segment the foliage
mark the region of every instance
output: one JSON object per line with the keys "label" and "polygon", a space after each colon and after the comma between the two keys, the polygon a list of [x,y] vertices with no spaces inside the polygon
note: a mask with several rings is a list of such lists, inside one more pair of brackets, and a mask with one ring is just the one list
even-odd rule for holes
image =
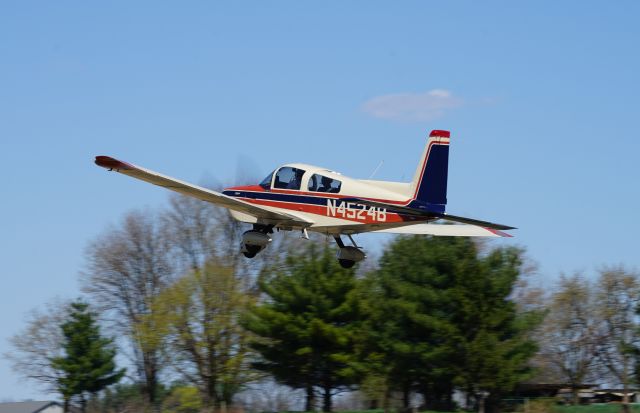
{"label": "foliage", "polygon": [[321,388],[323,393],[323,411],[331,411],[331,396],[354,382],[354,373],[351,363],[353,358],[352,353],[354,310],[350,299],[356,285],[354,271],[341,268],[335,258],[333,249],[310,242],[304,249],[287,257],[284,266],[265,272],[259,281],[259,288],[266,296],[263,302],[253,308],[245,323],[247,328],[262,339],[253,342],[252,346],[262,358],[254,363],[255,368],[270,373],[280,382],[295,388],[305,389],[307,396],[306,410],[313,410],[315,386]]}
{"label": "foliage", "polygon": [[60,327],[63,332],[64,340],[62,344],[64,349],[64,355],[52,358],[51,363],[52,368],[61,372],[61,376],[58,380],[58,389],[67,404],[72,397],[76,396],[80,398],[83,411],[86,404],[86,395],[95,394],[106,387],[119,381],[124,375],[125,369],[116,370],[114,358],[116,353],[112,339],[102,338],[94,314],[90,312],[87,304],[80,301],[71,303],[67,319]]}
{"label": "foliage", "polygon": [[202,267],[180,278],[157,297],[152,315],[156,320],[148,324],[155,326],[157,335],[164,337],[167,345],[166,351],[170,353],[174,369],[180,373],[186,381],[196,386],[200,391],[205,407],[219,407],[221,402],[231,404],[233,396],[241,389],[244,384],[254,379],[256,375],[250,369],[248,358],[249,354],[248,342],[251,335],[239,324],[239,319],[252,301],[252,297],[243,290],[241,282],[236,278],[233,267],[222,263],[213,258]]}
{"label": "foliage", "polygon": [[525,335],[540,321],[540,314],[532,311],[521,315],[510,298],[521,270],[521,251],[513,248],[497,249],[482,257],[475,244],[467,238],[398,237],[391,243],[382,257],[379,270],[368,277],[368,299],[361,303],[365,320],[361,326],[364,339],[361,345],[362,362],[371,374],[386,377],[389,388],[404,392],[404,405],[408,407],[410,391],[415,388],[423,395],[427,408],[452,409],[452,389],[457,385],[472,393],[479,390],[490,391],[496,398],[500,392],[509,390],[528,373],[527,361],[535,352],[537,346]]}
{"label": "foliage", "polygon": [[199,390],[195,387],[191,386],[175,386],[162,403],[162,409],[163,413],[199,413],[202,408],[202,401]]}

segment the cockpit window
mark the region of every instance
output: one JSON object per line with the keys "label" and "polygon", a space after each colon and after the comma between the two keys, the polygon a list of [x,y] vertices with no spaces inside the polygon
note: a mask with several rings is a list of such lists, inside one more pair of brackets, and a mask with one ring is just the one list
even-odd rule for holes
{"label": "cockpit window", "polygon": [[302,177],[305,172],[304,170],[290,167],[282,167],[277,171],[274,183],[274,188],[285,189],[290,189],[299,190],[301,186]]}
{"label": "cockpit window", "polygon": [[341,181],[317,174],[315,174],[309,179],[308,188],[309,191],[320,192],[339,193],[341,186]]}
{"label": "cockpit window", "polygon": [[259,185],[263,188],[267,190],[270,188],[273,175],[273,173],[276,171],[273,171],[266,177],[261,181]]}

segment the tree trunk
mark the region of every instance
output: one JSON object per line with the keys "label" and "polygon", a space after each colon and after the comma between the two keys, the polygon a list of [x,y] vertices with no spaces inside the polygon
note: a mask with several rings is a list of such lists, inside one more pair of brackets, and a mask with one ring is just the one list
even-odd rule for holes
{"label": "tree trunk", "polygon": [[315,406],[315,397],[314,390],[312,385],[307,385],[306,390],[306,391],[305,411],[310,412],[314,410]]}
{"label": "tree trunk", "polygon": [[86,413],[86,408],[87,402],[84,395],[85,394],[81,394],[80,399],[80,409],[82,413]]}
{"label": "tree trunk", "polygon": [[628,387],[626,382],[625,381],[623,388],[623,393],[622,412],[625,413],[630,413],[629,399],[628,392]]}
{"label": "tree trunk", "polygon": [[63,403],[64,401],[64,405],[63,407],[64,413],[69,413],[70,409],[70,399],[67,397],[65,397]]}
{"label": "tree trunk", "polygon": [[157,399],[157,374],[156,369],[153,363],[147,355],[144,360],[145,368],[145,381],[144,392],[146,396],[147,400],[155,413],[160,411],[159,401]]}
{"label": "tree trunk", "polygon": [[407,411],[409,410],[410,404],[410,396],[411,390],[410,385],[405,383],[403,387],[403,400],[402,398],[403,404],[403,408]]}
{"label": "tree trunk", "polygon": [[325,386],[323,390],[323,412],[331,412],[332,410],[332,397],[331,393],[332,387],[328,386]]}

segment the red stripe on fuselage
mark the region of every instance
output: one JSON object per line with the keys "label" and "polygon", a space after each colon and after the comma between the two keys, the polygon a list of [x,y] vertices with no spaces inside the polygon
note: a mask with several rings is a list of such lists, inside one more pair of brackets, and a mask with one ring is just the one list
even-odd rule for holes
{"label": "red stripe on fuselage", "polygon": [[[381,220],[375,219],[367,214],[368,209],[357,208],[347,209],[344,215],[337,214],[335,215],[329,215],[328,206],[312,205],[303,203],[247,198],[238,198],[250,203],[279,208],[287,210],[303,212],[318,215],[329,218],[342,219],[365,224],[390,223],[400,223],[409,221],[414,222],[427,220],[426,219],[418,217],[399,214],[391,212],[385,212],[386,220]],[[358,204],[353,203],[354,206]]]}
{"label": "red stripe on fuselage", "polygon": [[296,195],[312,196],[320,198],[329,199],[356,198],[361,198],[361,199],[397,205],[406,205],[412,201],[412,199],[405,201],[401,201],[367,197],[353,195],[329,193],[325,192],[313,192],[297,190],[283,189],[276,189],[266,190],[258,185],[252,185],[248,186],[240,186],[227,188],[223,191],[234,191],[257,192],[263,193],[268,192],[277,194]]}

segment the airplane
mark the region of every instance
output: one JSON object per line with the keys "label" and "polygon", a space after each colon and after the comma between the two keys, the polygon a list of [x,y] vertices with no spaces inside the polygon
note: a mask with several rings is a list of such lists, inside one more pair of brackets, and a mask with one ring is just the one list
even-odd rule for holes
{"label": "airplane", "polygon": [[[363,233],[423,234],[437,236],[469,236],[512,237],[505,230],[517,229],[514,227],[452,215],[445,213],[447,185],[450,131],[432,130],[411,183],[353,179],[329,169],[300,163],[286,164],[276,169],[256,185],[230,187],[219,192],[192,184],[107,156],[96,156],[95,162],[98,166],[178,192],[228,209],[235,220],[254,225],[242,235],[240,252],[247,258],[252,258],[269,245],[274,230],[301,231],[303,238],[308,238],[308,231],[314,231],[334,238],[338,248],[337,259],[342,267],[350,268],[367,257],[351,235]],[[452,225],[434,224],[437,219],[457,223]],[[353,245],[345,245],[341,236],[346,236]]]}

